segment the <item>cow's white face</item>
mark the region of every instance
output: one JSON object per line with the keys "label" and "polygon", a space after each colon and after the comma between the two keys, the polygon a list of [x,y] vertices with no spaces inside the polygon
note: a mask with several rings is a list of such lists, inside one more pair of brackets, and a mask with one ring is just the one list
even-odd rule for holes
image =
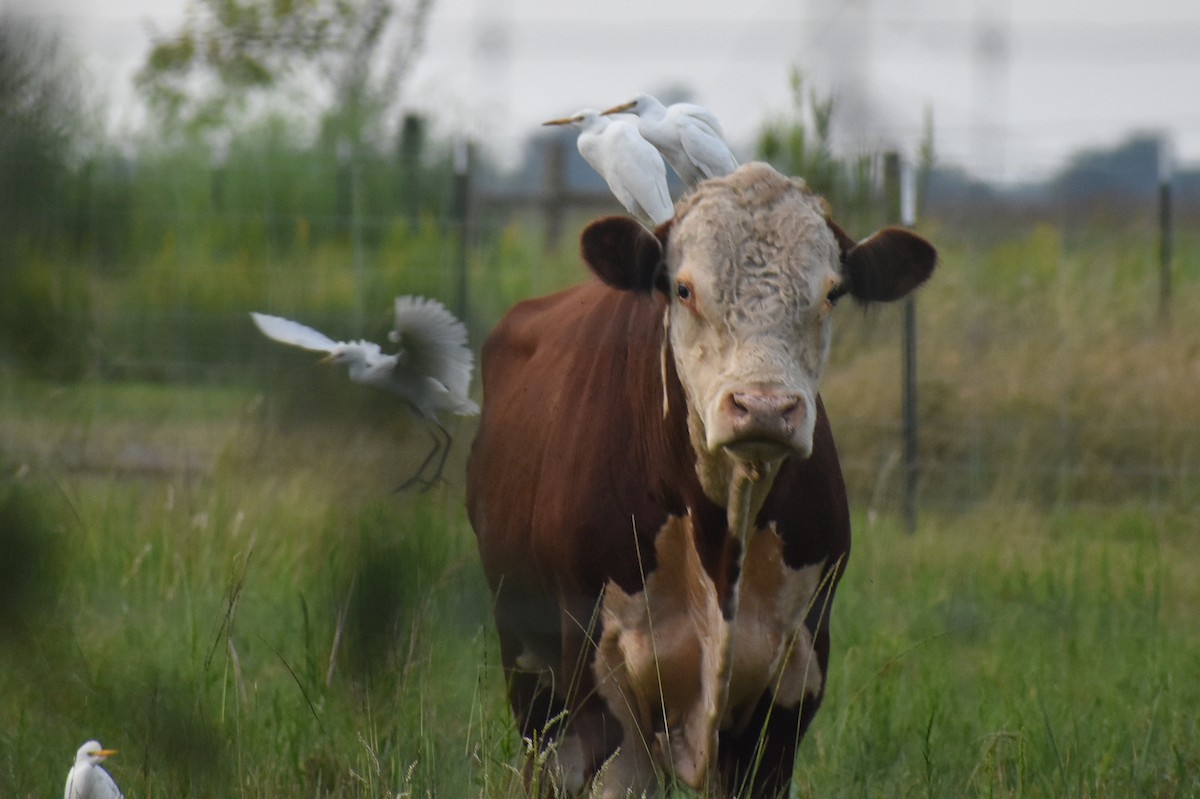
{"label": "cow's white face", "polygon": [[857,243],[827,218],[823,202],[799,180],[787,178],[764,163],[750,163],[723,178],[705,181],[677,204],[675,219],[652,233],[628,218],[610,217],[590,224],[581,237],[581,253],[593,272],[615,289],[642,292],[661,290],[667,294],[668,340],[687,400],[688,424],[701,482],[712,501],[723,502],[736,469],[768,491],[771,480],[756,481],[787,456],[807,457],[812,453],[818,390],[829,355],[832,304],[845,293],[862,303],[889,302],[905,296],[928,278],[936,264],[936,251],[926,240],[902,228],[887,228]]}
{"label": "cow's white face", "polygon": [[725,180],[706,183],[680,204],[668,246],[666,263],[670,294],[669,327],[676,368],[688,400],[693,442],[702,457],[726,452],[737,460],[769,465],[791,454],[806,458],[812,451],[817,394],[830,349],[832,299],[841,283],[841,252],[821,202],[798,180],[787,179],[765,165],[750,165]]}

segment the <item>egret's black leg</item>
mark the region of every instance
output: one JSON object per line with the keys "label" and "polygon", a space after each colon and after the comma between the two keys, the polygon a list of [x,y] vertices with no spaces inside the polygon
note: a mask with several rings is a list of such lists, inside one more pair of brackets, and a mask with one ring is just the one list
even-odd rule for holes
{"label": "egret's black leg", "polygon": [[[403,491],[418,483],[422,485],[422,490],[429,490],[441,476],[441,471],[446,458],[448,444],[444,446],[442,442],[431,427],[425,426],[433,441],[433,445],[411,477],[406,480],[396,488],[395,492]],[[441,450],[443,452],[435,475],[430,479],[425,479],[423,475],[426,469]],[[434,424],[445,433],[441,425],[435,422]]]}
{"label": "egret's black leg", "polygon": [[440,457],[436,468],[430,482],[430,486],[434,483],[441,481],[444,469],[453,440],[446,428],[440,424],[440,422],[434,421],[434,425],[440,430],[445,439],[444,444],[441,448]]}

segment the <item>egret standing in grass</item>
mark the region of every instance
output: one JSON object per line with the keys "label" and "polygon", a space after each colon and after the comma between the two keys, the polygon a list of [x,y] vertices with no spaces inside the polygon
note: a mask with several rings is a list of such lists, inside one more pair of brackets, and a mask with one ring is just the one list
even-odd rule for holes
{"label": "egret standing in grass", "polygon": [[[384,354],[377,343],[362,341],[337,342],[309,327],[281,317],[252,312],[251,316],[262,333],[279,342],[327,354],[321,362],[346,364],[352,381],[398,394],[427,426],[435,444],[412,477],[399,486],[398,491],[419,482],[428,488],[441,478],[452,438],[437,416],[442,411],[462,415],[477,415],[480,407],[467,396],[473,368],[473,355],[467,344],[466,327],[438,301],[422,297],[402,296],[395,299],[395,325],[388,338],[401,346],[396,354]],[[432,477],[423,478],[424,471],[436,457],[437,461]]]}
{"label": "egret standing in grass", "polygon": [[572,116],[548,121],[543,124],[567,126],[578,130],[577,147],[584,159],[602,176],[617,199],[633,215],[656,226],[672,218],[674,210],[667,186],[665,165],[656,148],[641,135],[633,124],[604,116],[596,109],[584,109]]}
{"label": "egret standing in grass", "polygon": [[705,179],[724,176],[737,169],[738,163],[724,139],[724,133],[716,116],[702,106],[689,103],[676,103],[668,107],[650,94],[638,94],[634,99],[604,111],[603,115],[626,113],[636,115],[639,134],[657,148],[689,189]]}
{"label": "egret standing in grass", "polygon": [[122,795],[114,780],[100,764],[108,757],[117,753],[117,750],[105,749],[95,740],[89,740],[78,749],[75,762],[68,774],[64,791],[64,799],[122,799]]}

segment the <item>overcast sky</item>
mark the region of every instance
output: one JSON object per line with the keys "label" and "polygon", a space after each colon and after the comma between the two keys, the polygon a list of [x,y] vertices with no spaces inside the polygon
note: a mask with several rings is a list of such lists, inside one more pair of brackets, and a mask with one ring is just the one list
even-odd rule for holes
{"label": "overcast sky", "polygon": [[[488,141],[496,152],[510,154],[542,121],[586,107],[615,105],[636,92],[683,86],[720,117],[735,148],[747,154],[762,120],[789,109],[788,70],[794,64],[843,99],[843,121],[858,143],[887,145],[915,151],[926,109],[932,114],[938,158],[989,178],[1012,180],[1045,177],[1078,148],[1111,146],[1137,130],[1165,133],[1180,161],[1200,163],[1200,2],[1193,0],[729,0],[436,0],[424,52],[405,92],[413,108],[433,110],[443,131],[463,130]],[[72,47],[80,53],[93,86],[111,99],[115,124],[130,124],[139,118],[129,80],[147,51],[150,27],[170,31],[181,23],[186,0],[0,0],[4,5],[60,25]]]}

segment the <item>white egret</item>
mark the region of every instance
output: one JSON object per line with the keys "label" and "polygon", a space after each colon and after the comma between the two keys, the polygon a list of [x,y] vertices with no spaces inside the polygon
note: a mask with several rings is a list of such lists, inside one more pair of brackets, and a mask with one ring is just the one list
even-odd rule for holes
{"label": "white egret", "polygon": [[674,217],[674,210],[667,186],[665,165],[656,148],[644,139],[633,124],[604,116],[594,109],[584,109],[569,117],[547,121],[543,124],[568,126],[578,130],[577,147],[581,155],[605,180],[613,194],[630,213],[657,226]]}
{"label": "white egret", "polygon": [[689,189],[705,179],[724,176],[737,169],[738,163],[724,139],[724,133],[716,116],[702,106],[690,103],[678,103],[666,106],[653,96],[639,93],[634,99],[604,111],[604,115],[627,113],[637,116],[637,129],[645,139],[655,146]]}
{"label": "white egret", "polygon": [[64,792],[64,799],[122,799],[122,795],[114,780],[100,764],[106,758],[117,753],[117,750],[105,749],[96,740],[89,740],[78,749],[75,761],[67,776]]}
{"label": "white egret", "polygon": [[[279,342],[327,354],[320,362],[346,364],[352,381],[398,394],[428,427],[434,445],[412,477],[399,486],[399,491],[418,481],[430,488],[441,476],[453,438],[437,418],[442,411],[462,415],[477,415],[480,407],[467,396],[473,368],[473,355],[467,344],[466,327],[438,301],[422,297],[402,296],[395,299],[395,325],[388,338],[401,346],[396,354],[385,354],[377,343],[362,341],[337,342],[309,327],[281,317],[252,312],[251,316],[262,333]],[[440,452],[433,476],[425,480],[421,475]]]}

